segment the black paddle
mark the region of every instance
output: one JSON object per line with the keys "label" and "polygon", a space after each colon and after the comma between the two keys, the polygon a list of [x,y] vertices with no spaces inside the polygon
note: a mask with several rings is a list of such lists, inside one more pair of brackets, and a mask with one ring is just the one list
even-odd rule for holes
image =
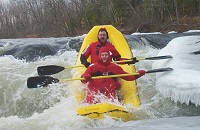
{"label": "black paddle", "polygon": [[54,65],[49,65],[45,66],[39,66],[37,69],[38,74],[39,76],[46,75],[50,75],[58,73],[64,70],[65,68],[65,67]]}
{"label": "black paddle", "polygon": [[[54,65],[49,65],[45,66],[39,66],[37,69],[38,74],[39,76],[46,75],[50,75],[58,73],[66,69],[80,67],[84,67],[83,65],[75,66],[71,66],[65,67]],[[150,57],[148,58],[137,58],[137,60],[153,60],[168,59],[173,57],[171,55],[167,55],[165,56]]]}
{"label": "black paddle", "polygon": [[[27,84],[28,88],[37,88],[44,87],[48,86],[48,84],[58,83],[59,81],[59,79],[54,78],[50,76],[37,76],[33,77],[29,77],[27,81]],[[116,75],[100,76],[92,77],[92,79],[108,78],[116,77],[120,77],[133,75],[137,75],[140,73],[135,73],[131,74],[122,74]],[[149,70],[145,73],[152,73],[159,72],[170,71],[174,70],[171,68],[162,68],[158,69]],[[83,78],[76,78],[72,79],[63,79],[63,81],[79,80],[83,80]]]}

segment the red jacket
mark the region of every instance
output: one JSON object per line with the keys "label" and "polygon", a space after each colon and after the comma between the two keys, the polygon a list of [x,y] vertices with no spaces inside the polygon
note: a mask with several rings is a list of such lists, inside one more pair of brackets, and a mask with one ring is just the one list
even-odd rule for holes
{"label": "red jacket", "polygon": [[[98,94],[102,94],[104,95],[108,98],[112,98],[114,99],[118,98],[116,96],[115,90],[119,89],[121,85],[119,81],[119,80],[112,78],[104,78],[102,79],[96,79],[89,81],[88,88],[88,90],[86,98],[86,102],[89,103],[96,103],[100,101],[94,97]],[[90,65],[82,76],[82,77],[85,75],[97,76],[115,74],[127,74],[127,72],[126,72],[119,66],[110,62],[104,63],[103,63],[99,60],[99,61],[95,63]],[[132,81],[132,80],[136,80],[136,77],[134,76],[127,76],[123,77],[119,77],[125,80]],[[100,58],[96,58],[98,59]]]}
{"label": "red jacket", "polygon": [[82,56],[83,54],[86,58],[87,59],[91,54],[91,63],[94,63],[98,61],[99,57],[99,49],[103,46],[105,47],[112,53],[111,56],[114,60],[120,60],[121,56],[120,55],[113,45],[108,42],[107,42],[103,45],[98,41],[96,42],[94,42],[89,45],[82,53]]}

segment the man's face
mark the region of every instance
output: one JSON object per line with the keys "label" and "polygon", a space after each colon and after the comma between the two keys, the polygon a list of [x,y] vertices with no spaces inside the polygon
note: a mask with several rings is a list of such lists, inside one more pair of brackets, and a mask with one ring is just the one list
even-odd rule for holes
{"label": "man's face", "polygon": [[105,43],[107,40],[107,33],[104,31],[100,31],[98,35],[98,39],[103,43]]}
{"label": "man's face", "polygon": [[104,53],[101,53],[101,58],[103,62],[106,62],[108,60],[109,56],[110,55],[106,52],[102,52]]}

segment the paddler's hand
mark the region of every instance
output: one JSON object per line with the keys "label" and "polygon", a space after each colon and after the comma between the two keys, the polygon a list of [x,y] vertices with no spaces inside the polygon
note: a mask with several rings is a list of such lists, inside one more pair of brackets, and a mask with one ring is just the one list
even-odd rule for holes
{"label": "paddler's hand", "polygon": [[146,74],[146,71],[144,70],[140,70],[138,71],[139,75],[137,75],[138,78]]}
{"label": "paddler's hand", "polygon": [[85,79],[80,81],[83,83],[87,83],[87,82],[92,80],[92,78],[90,74],[86,74],[88,75],[82,75],[81,77]]}
{"label": "paddler's hand", "polygon": [[130,59],[126,59],[129,60],[133,60],[131,61],[125,62],[125,64],[134,64],[140,60],[136,60],[138,59],[135,57],[134,57]]}

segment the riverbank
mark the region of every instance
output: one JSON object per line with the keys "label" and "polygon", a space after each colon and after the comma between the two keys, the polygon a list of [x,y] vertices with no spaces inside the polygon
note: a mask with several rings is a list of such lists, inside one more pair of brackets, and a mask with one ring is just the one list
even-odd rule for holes
{"label": "riverbank", "polygon": [[139,26],[138,27],[134,25],[125,25],[117,27],[123,34],[132,34],[134,32],[140,32],[144,33],[155,32],[167,33],[172,31],[179,32],[185,32],[191,30],[200,30],[200,16],[190,17],[184,16],[186,17],[181,18],[177,21],[169,21],[162,23],[154,25],[156,24],[147,23]]}
{"label": "riverbank", "polygon": [[[121,32],[124,34],[130,35],[131,34],[135,32],[145,33],[156,32],[160,32],[164,34],[174,31],[179,33],[184,32],[191,30],[200,30],[200,16],[190,17],[186,17],[188,16],[181,18],[177,21],[173,20],[169,20],[165,22],[161,23],[151,24],[153,23],[147,23],[139,25],[129,24],[123,24],[119,26],[113,25],[115,27]],[[40,38],[57,37],[68,37],[68,35],[64,34],[59,34],[43,35],[39,35],[33,34],[35,35],[27,35],[24,37],[17,37],[20,38]],[[77,31],[77,35],[74,36],[79,36],[88,33],[92,27],[90,29],[86,29],[80,30]]]}

